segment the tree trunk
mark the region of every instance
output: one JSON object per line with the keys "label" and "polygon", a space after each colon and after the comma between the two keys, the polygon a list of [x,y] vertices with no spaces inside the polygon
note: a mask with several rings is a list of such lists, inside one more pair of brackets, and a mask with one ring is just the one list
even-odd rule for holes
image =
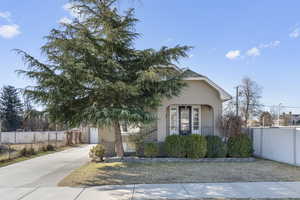
{"label": "tree trunk", "polygon": [[246,127],[248,127],[249,113],[249,105],[247,104],[245,115],[245,123]]}
{"label": "tree trunk", "polygon": [[123,158],[124,156],[124,152],[122,139],[120,125],[118,121],[117,120],[114,124],[115,136],[115,151],[117,155],[117,157]]}

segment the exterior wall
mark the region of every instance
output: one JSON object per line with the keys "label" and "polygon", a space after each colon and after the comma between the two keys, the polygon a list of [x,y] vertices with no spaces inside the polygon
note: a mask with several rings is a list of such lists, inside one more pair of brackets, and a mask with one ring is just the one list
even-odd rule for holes
{"label": "exterior wall", "polygon": [[158,141],[163,142],[168,134],[167,125],[167,110],[169,105],[176,104],[195,104],[208,105],[213,108],[214,118],[214,126],[215,134],[219,134],[219,132],[216,128],[216,124],[217,120],[222,113],[222,102],[219,92],[209,85],[204,81],[200,80],[191,80],[189,81],[184,81],[187,83],[187,87],[183,89],[182,94],[178,96],[171,99],[166,99],[162,101],[162,106],[158,108],[158,123],[157,121]]}
{"label": "exterior wall", "polygon": [[255,156],[264,158],[277,161],[291,164],[295,165],[300,166],[300,129],[294,128],[253,128],[253,147]]}
{"label": "exterior wall", "polygon": [[207,105],[202,105],[201,108],[201,134],[208,135],[213,134],[215,130],[214,129],[214,120],[215,122],[214,116],[214,112],[213,108]]}
{"label": "exterior wall", "polygon": [[[151,131],[151,134],[147,140],[148,141],[154,141],[163,142],[169,133],[168,124],[169,123],[167,110],[170,105],[177,104],[179,105],[182,104],[201,105],[201,109],[203,109],[203,113],[207,112],[207,115],[201,113],[201,127],[203,119],[203,125],[211,126],[210,121],[213,117],[214,134],[218,135],[219,131],[217,130],[216,125],[217,120],[222,113],[222,101],[220,95],[218,91],[203,80],[186,80],[187,87],[183,89],[181,95],[174,97],[171,99],[164,99],[162,102],[162,106],[159,107],[157,111],[157,121],[153,125],[149,127],[149,131]],[[99,143],[104,144],[108,156],[114,155],[114,143],[115,139],[114,134],[114,129],[111,127],[104,127],[102,128],[98,128],[99,132]],[[81,129],[83,133],[86,142],[89,143],[89,130],[90,126],[87,126]],[[128,138],[128,134],[124,133],[122,135],[124,142],[129,143],[124,146],[130,147],[130,150],[132,146]],[[206,107],[211,107],[212,109],[210,112]],[[129,127],[128,133],[133,132]]]}
{"label": "exterior wall", "polygon": [[[114,144],[115,138],[114,129],[111,127],[98,127],[98,132],[99,144],[103,144],[105,146],[106,152],[106,156],[113,156],[115,151],[114,150]],[[90,125],[86,125],[88,126],[83,126],[79,129],[82,131],[82,136],[84,144],[85,143],[90,143],[90,128],[94,128],[97,126]]]}
{"label": "exterior wall", "polygon": [[[105,126],[107,127],[98,127],[98,132],[99,144],[103,144],[106,150],[106,156],[114,156],[115,154],[114,146],[115,144],[115,136],[113,127],[109,127]],[[129,133],[137,132],[138,131],[137,128],[132,128],[128,127],[128,133],[122,133],[122,137],[124,145],[124,148],[125,152],[135,152],[134,145],[129,139]],[[90,143],[90,128],[95,128],[95,126],[89,125],[90,126],[81,127],[82,135],[83,138],[85,143]]]}

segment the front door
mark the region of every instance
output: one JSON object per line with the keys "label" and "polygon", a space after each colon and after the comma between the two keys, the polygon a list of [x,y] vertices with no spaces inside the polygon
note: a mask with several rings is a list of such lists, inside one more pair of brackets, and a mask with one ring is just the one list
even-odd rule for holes
{"label": "front door", "polygon": [[191,134],[191,106],[179,106],[179,131],[180,135],[186,135]]}

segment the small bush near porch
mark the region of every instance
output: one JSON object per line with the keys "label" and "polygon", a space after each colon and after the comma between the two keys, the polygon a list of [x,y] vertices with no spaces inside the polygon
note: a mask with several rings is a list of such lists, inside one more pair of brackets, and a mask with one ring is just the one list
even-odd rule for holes
{"label": "small bush near porch", "polygon": [[248,182],[257,181],[261,182],[276,181],[300,181],[300,167],[296,167],[267,160],[257,160],[256,162],[240,163],[198,163],[194,162],[190,163],[180,163],[176,162],[170,163],[122,163],[118,162],[114,163],[90,163],[76,170],[59,183],[60,186],[91,186],[98,185],[127,184],[178,183],[186,183],[217,182]]}
{"label": "small bush near porch", "polygon": [[[187,136],[179,135],[173,135],[167,136],[165,141],[163,144],[162,152],[157,152],[159,145],[155,143],[146,143],[144,146],[144,152],[138,154],[138,156],[153,157],[159,156],[164,157],[188,158],[197,159],[206,157],[209,158],[223,158],[227,157],[244,158],[251,157],[253,152],[252,147],[252,142],[248,135],[244,134],[241,134],[234,136],[229,137],[228,143],[223,142],[222,138],[218,136],[204,136],[196,134],[192,134]],[[155,153],[151,153],[150,151],[156,150]]]}
{"label": "small bush near porch", "polygon": [[178,157],[195,158],[193,159],[201,158],[205,157],[207,150],[207,144],[206,140],[204,136],[192,134],[192,135],[185,136],[177,135],[172,135],[167,137],[165,143],[165,149],[167,156],[172,157]]}

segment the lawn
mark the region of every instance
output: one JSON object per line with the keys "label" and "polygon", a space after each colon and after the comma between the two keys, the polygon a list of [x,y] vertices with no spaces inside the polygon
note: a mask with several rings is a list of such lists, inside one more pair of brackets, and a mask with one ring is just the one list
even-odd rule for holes
{"label": "lawn", "polygon": [[119,162],[113,163],[90,163],[78,169],[73,172],[59,183],[59,186],[85,186],[108,185],[112,185],[116,184],[120,185],[127,184],[135,184],[184,183],[219,182],[228,182],[279,181],[300,181],[300,167],[296,167],[289,165],[267,160],[258,160],[254,162],[242,163],[181,163],[177,162],[171,163],[123,163]]}

